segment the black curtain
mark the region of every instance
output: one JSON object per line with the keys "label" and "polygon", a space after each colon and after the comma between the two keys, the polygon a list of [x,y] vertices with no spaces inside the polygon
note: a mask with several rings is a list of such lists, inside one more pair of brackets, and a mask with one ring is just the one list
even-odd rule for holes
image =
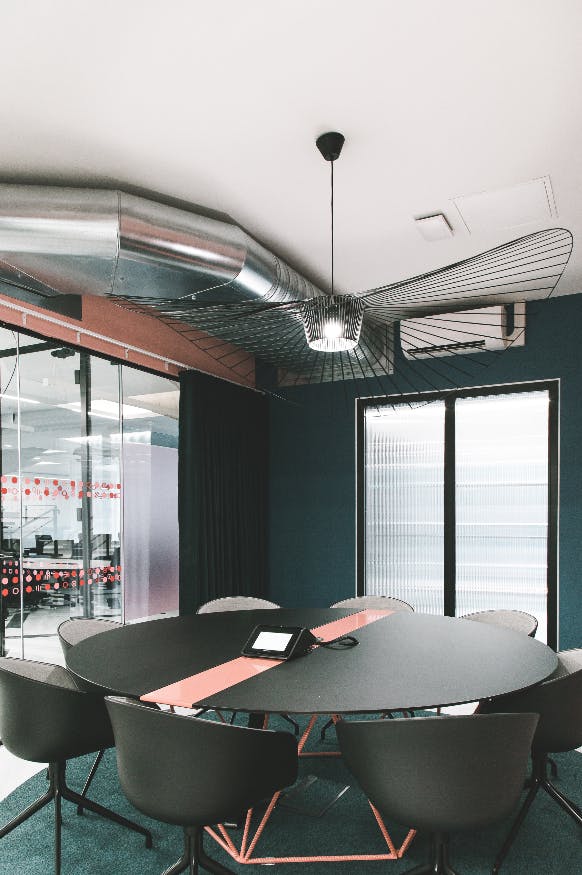
{"label": "black curtain", "polygon": [[185,372],[180,379],[180,418],[178,504],[179,509],[180,613],[192,613],[201,604],[211,599],[229,595],[246,595],[265,596],[267,591],[267,534],[268,400],[260,393],[196,372]]}

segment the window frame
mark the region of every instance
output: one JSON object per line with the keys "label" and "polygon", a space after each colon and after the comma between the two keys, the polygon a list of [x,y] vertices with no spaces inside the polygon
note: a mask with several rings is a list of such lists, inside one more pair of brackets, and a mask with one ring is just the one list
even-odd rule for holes
{"label": "window frame", "polygon": [[375,396],[356,399],[356,595],[365,596],[365,414],[368,407],[397,406],[420,402],[445,401],[444,512],[444,551],[443,570],[445,615],[455,616],[456,567],[456,534],[455,433],[455,404],[457,399],[544,391],[548,391],[548,496],[547,567],[547,644],[554,649],[558,649],[558,537],[559,515],[559,379],[463,388],[393,396]]}

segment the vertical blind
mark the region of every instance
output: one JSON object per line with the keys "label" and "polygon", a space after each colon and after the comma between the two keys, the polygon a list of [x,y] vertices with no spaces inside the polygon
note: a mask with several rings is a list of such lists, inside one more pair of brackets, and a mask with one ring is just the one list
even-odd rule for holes
{"label": "vertical blind", "polygon": [[416,610],[433,613],[443,613],[443,561],[444,539],[443,504],[444,464],[444,401],[367,409],[365,415],[365,589],[368,594],[395,596],[413,604]]}
{"label": "vertical blind", "polygon": [[541,391],[457,399],[455,413],[456,435],[456,598],[458,615],[491,608],[524,610],[535,615],[540,623],[536,637],[546,641],[548,505],[548,392]]}

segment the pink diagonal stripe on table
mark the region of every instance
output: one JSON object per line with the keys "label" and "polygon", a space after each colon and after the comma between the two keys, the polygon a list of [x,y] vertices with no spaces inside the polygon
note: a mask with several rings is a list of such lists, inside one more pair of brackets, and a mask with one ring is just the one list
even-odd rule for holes
{"label": "pink diagonal stripe on table", "polygon": [[[191,708],[198,702],[239,683],[281,664],[281,660],[253,658],[241,656],[141,696],[140,700],[173,706]],[[352,615],[327,623],[312,630],[313,634],[325,641],[329,641],[357,630],[392,613],[388,610],[364,610]]]}

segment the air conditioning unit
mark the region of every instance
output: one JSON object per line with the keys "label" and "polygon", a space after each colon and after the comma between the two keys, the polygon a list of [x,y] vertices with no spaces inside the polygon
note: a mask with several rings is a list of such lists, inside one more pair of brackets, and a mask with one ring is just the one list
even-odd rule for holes
{"label": "air conditioning unit", "polygon": [[402,350],[406,358],[411,359],[430,358],[440,356],[504,350],[509,346],[525,346],[525,303],[517,303],[512,305],[493,306],[465,311],[439,314],[425,317],[403,320],[400,325],[400,338]]}

